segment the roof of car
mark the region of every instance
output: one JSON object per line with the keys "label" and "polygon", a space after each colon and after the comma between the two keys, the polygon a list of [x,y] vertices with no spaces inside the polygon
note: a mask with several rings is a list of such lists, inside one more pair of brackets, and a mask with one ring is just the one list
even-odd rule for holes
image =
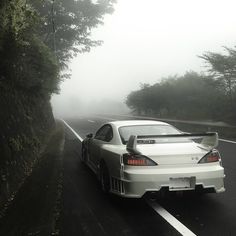
{"label": "roof of car", "polygon": [[113,121],[109,122],[109,123],[114,125],[118,127],[124,126],[141,125],[169,125],[169,124],[164,122],[152,120],[116,120],[118,121]]}

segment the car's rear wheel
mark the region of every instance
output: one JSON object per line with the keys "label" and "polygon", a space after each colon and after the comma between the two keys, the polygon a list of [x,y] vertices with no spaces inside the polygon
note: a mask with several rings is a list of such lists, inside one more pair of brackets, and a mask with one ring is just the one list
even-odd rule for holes
{"label": "car's rear wheel", "polygon": [[109,193],[110,191],[110,178],[109,171],[105,163],[103,161],[100,165],[100,182],[102,190],[106,193]]}
{"label": "car's rear wheel", "polygon": [[86,149],[83,147],[82,146],[81,159],[84,164],[87,164],[87,156]]}

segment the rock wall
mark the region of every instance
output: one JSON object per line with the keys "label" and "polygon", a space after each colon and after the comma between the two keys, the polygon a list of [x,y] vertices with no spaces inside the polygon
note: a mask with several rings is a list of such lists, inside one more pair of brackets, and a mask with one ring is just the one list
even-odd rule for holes
{"label": "rock wall", "polygon": [[10,198],[12,198],[26,178],[31,172],[34,164],[39,157],[50,134],[50,132],[53,128],[55,124],[50,103],[50,97],[39,93],[40,92],[25,91],[19,88],[15,88],[9,85],[2,85],[0,84],[0,209],[5,205]]}

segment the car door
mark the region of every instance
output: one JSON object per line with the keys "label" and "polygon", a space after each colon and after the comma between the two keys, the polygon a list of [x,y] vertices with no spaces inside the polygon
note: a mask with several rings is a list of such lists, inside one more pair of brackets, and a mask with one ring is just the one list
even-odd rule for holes
{"label": "car door", "polygon": [[91,144],[90,155],[90,160],[92,168],[93,168],[96,172],[98,167],[100,159],[102,158],[101,153],[102,153],[101,149],[102,150],[104,144],[107,144],[112,140],[113,136],[113,131],[111,125],[107,124],[103,126],[97,131],[97,132],[94,137]]}

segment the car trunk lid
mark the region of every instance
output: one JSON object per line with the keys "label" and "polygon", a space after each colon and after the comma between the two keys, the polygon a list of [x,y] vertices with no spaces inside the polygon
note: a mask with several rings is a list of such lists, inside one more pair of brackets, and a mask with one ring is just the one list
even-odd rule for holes
{"label": "car trunk lid", "polygon": [[141,154],[146,156],[150,158],[154,161],[159,165],[187,164],[196,164],[201,158],[218,145],[218,134],[211,132],[207,133],[190,134],[182,133],[184,134],[163,135],[135,136],[131,135],[127,144],[126,148],[129,153],[137,154]]}
{"label": "car trunk lid", "polygon": [[200,148],[196,143],[192,142],[188,143],[179,143],[151,144],[137,145],[137,150],[144,155],[148,157],[154,161],[159,165],[164,165],[185,164],[196,164],[208,151]]}

